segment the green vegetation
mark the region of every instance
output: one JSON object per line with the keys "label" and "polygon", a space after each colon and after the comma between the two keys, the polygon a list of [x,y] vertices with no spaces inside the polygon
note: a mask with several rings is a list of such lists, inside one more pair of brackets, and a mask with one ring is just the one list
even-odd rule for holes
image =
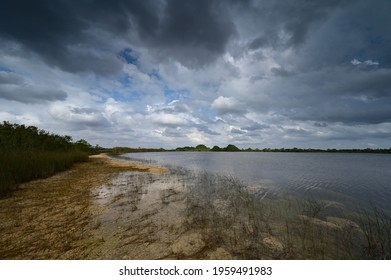
{"label": "green vegetation", "polygon": [[73,163],[88,160],[88,154],[98,152],[102,149],[98,146],[92,147],[88,142],[83,139],[73,143],[71,136],[59,136],[33,126],[28,126],[3,122],[0,126],[0,196],[5,195],[16,188],[21,183],[30,180],[47,177],[55,173],[69,168]]}
{"label": "green vegetation", "polygon": [[187,230],[201,233],[204,241],[209,249],[223,248],[232,255],[240,259],[391,259],[391,218],[388,213],[375,207],[371,210],[358,209],[354,211],[341,204],[326,200],[319,200],[303,197],[282,197],[269,193],[268,189],[261,186],[248,186],[236,178],[208,173],[196,174],[189,170],[172,168],[171,171],[178,175],[184,176],[187,183],[187,189],[186,212],[188,216]]}
{"label": "green vegetation", "polygon": [[202,152],[209,151],[228,151],[233,152],[240,151],[240,149],[234,145],[230,144],[223,148],[221,148],[217,146],[215,146],[211,149],[203,144],[200,144],[195,147],[187,146],[183,147],[179,147],[174,150],[179,151],[204,151]]}
{"label": "green vegetation", "polygon": [[[265,148],[261,149],[257,148],[253,149],[254,148],[240,149],[231,143],[225,147],[220,147],[216,145],[211,148],[208,147],[203,144],[200,144],[195,147],[191,146],[178,147],[174,151],[190,151],[199,152],[199,151],[203,152],[207,151],[216,152],[221,152],[225,151],[232,152],[279,152],[284,153],[282,152],[293,153],[383,153],[381,154],[387,153],[391,153],[391,149],[368,149],[370,148],[362,149],[306,149],[294,147],[292,148]],[[134,151],[135,152],[142,151],[143,149],[140,148]],[[159,151],[171,151],[169,150],[159,149]]]}
{"label": "green vegetation", "polygon": [[111,154],[113,155],[117,155],[126,153],[130,153],[147,152],[158,152],[167,151],[162,148],[157,149],[153,148],[140,148],[120,147],[115,147],[107,151]]}
{"label": "green vegetation", "polygon": [[380,154],[391,153],[391,149],[368,149],[370,148],[362,149],[306,149],[294,147],[295,148],[265,148],[261,149],[257,148],[253,149],[254,148],[241,149],[236,146],[232,144],[229,144],[225,147],[220,147],[216,145],[211,148],[203,144],[200,144],[196,146],[190,146],[178,147],[172,150],[170,149],[158,148],[145,148],[115,147],[107,151],[114,155],[122,154],[126,153],[149,152],[168,152],[173,151],[196,152],[260,152],[301,153],[378,153]]}

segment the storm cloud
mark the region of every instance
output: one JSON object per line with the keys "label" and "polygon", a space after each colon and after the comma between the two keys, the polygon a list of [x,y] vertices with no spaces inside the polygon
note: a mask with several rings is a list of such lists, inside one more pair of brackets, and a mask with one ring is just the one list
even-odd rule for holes
{"label": "storm cloud", "polygon": [[61,90],[54,89],[37,86],[26,83],[23,78],[19,76],[9,72],[0,71],[0,98],[16,101],[23,103],[38,103],[54,101],[59,100],[65,100],[67,96],[67,93]]}
{"label": "storm cloud", "polygon": [[232,143],[242,147],[283,147],[290,146],[315,148],[344,147],[388,147],[391,133],[391,36],[391,1],[339,0],[238,1],[210,0],[189,1],[173,0],[115,1],[92,0],[56,0],[52,1],[2,0],[0,6],[0,117],[4,120],[30,123],[52,131],[95,141],[101,145],[172,147],[203,143],[209,145],[225,145]]}

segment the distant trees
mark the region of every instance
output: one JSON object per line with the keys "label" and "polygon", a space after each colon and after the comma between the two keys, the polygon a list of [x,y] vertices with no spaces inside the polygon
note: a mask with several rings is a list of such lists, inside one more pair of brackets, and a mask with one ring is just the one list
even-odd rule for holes
{"label": "distant trees", "polygon": [[261,149],[257,148],[255,149],[249,148],[245,149],[241,149],[234,145],[230,144],[225,147],[220,147],[216,145],[211,148],[201,144],[194,147],[191,146],[179,147],[174,150],[179,151],[200,151],[223,152],[223,151],[230,152],[268,152],[291,153],[311,153],[315,152],[322,153],[391,153],[391,149],[368,149],[370,148],[362,149],[306,149],[294,147],[292,148],[267,148]]}
{"label": "distant trees", "polygon": [[137,147],[139,148],[123,147],[115,147],[113,148],[112,148],[110,153],[114,155],[117,155],[127,153],[132,153],[149,152],[160,152],[167,151],[162,148],[145,148]]}
{"label": "distant trees", "polygon": [[225,148],[224,147],[224,151],[228,151],[233,152],[240,151],[240,149],[234,145],[230,144]]}
{"label": "distant trees", "polygon": [[208,151],[211,149],[203,144],[200,144],[196,146],[195,149],[197,151]]}
{"label": "distant trees", "polygon": [[212,151],[223,151],[221,150],[223,149],[218,146],[213,146],[211,150]]}
{"label": "distant trees", "polygon": [[221,148],[218,146],[214,146],[211,148],[208,147],[203,144],[200,144],[195,147],[187,146],[183,147],[179,147],[174,150],[179,151],[214,151],[212,152],[221,151],[226,151],[233,152],[240,151],[240,149],[234,145],[230,144],[223,148]]}

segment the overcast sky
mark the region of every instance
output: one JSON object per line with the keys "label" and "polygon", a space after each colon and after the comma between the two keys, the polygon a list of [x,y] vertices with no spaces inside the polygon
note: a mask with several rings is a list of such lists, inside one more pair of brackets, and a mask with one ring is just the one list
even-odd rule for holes
{"label": "overcast sky", "polygon": [[164,0],[116,1],[92,0],[0,0],[0,121],[33,125],[57,134],[72,136],[74,140],[83,139],[102,146],[157,147],[171,148],[180,146],[201,144],[225,146],[230,143],[242,148],[287,147],[316,148],[391,148],[391,0],[292,0],[282,1]]}

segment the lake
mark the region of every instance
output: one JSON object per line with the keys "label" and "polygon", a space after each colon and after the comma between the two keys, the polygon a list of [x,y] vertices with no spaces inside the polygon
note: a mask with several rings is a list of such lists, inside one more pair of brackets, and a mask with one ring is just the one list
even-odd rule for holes
{"label": "lake", "polygon": [[248,185],[255,184],[268,189],[271,194],[294,194],[343,202],[353,208],[363,208],[373,205],[391,212],[391,155],[385,154],[356,154],[334,153],[282,153],[230,152],[163,152],[159,153],[135,153],[123,155],[129,158],[143,160],[151,160],[154,164],[162,165],[181,166],[197,172],[203,171],[236,177]]}

